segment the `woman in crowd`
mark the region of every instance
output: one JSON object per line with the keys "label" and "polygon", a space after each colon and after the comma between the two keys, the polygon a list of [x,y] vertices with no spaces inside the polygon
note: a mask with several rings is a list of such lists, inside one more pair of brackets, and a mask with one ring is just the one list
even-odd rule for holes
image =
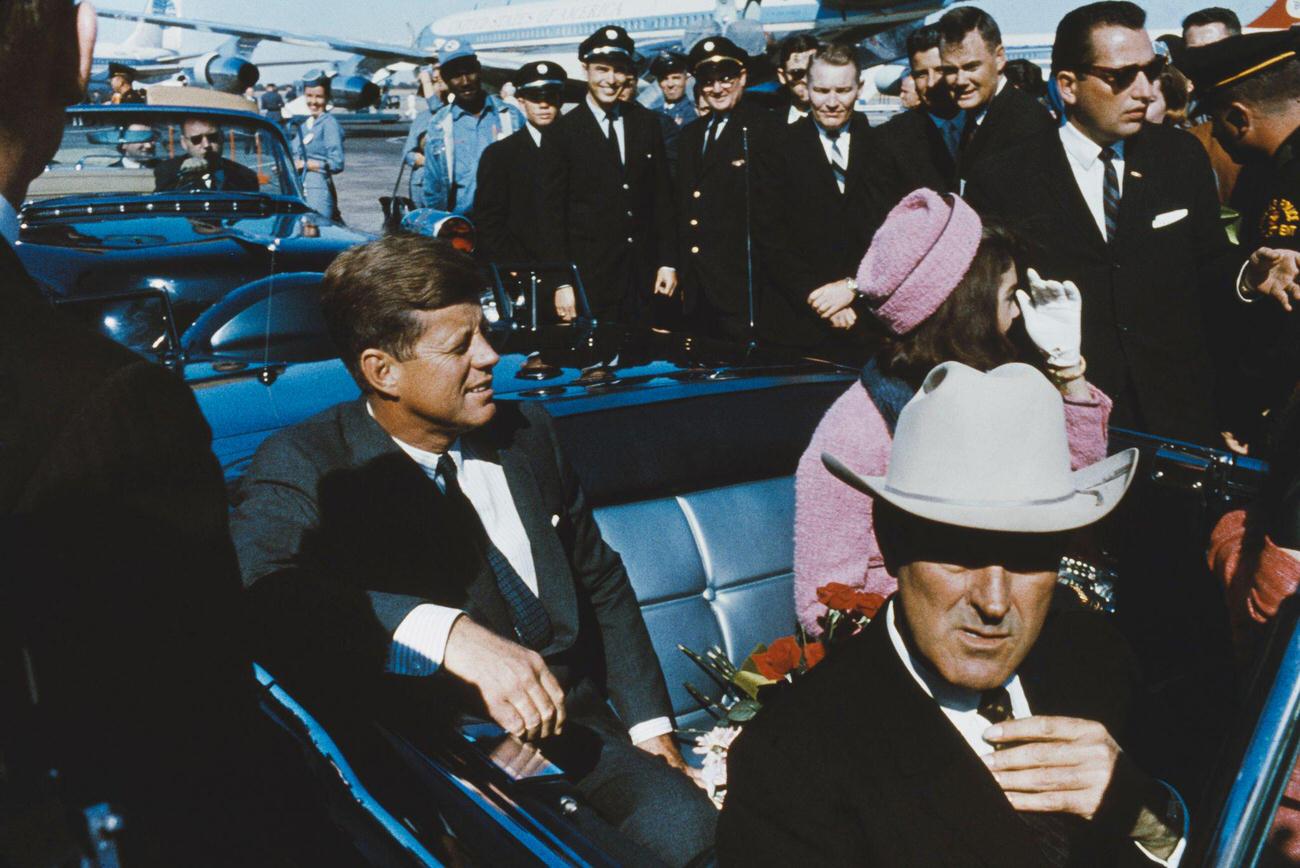
{"label": "woman in crowd", "polygon": [[1153,90],[1154,100],[1147,106],[1145,118],[1148,123],[1187,128],[1187,114],[1190,98],[1190,85],[1186,77],[1175,67],[1171,65],[1166,67],[1156,81]]}
{"label": "woman in crowd", "polygon": [[857,285],[889,337],[855,384],[828,409],[800,461],[796,476],[795,601],[800,624],[813,635],[822,632],[817,620],[826,610],[816,599],[817,588],[833,581],[887,596],[897,588],[896,579],[887,573],[872,526],[872,503],[830,475],[821,462],[822,452],[833,452],[862,475],[885,473],[895,420],[928,371],[941,362],[955,360],[985,371],[1020,356],[1008,334],[1016,318],[1023,315],[1025,331],[1045,361],[1047,374],[1062,392],[1074,468],[1090,464],[1105,457],[1110,399],[1084,379],[1085,364],[1079,352],[1081,299],[1073,284],[1042,280],[1031,270],[1026,274],[1031,293],[1017,289],[1023,263],[1021,245],[1009,231],[992,221],[984,222],[962,199],[923,189],[908,195],[891,212],[875,236],[858,270]]}
{"label": "woman in crowd", "polygon": [[301,175],[306,203],[315,211],[334,220],[341,220],[332,176],[344,170],[344,135],[340,124],[327,110],[329,95],[329,80],[322,78],[307,83],[304,88],[304,95],[309,113],[308,117],[298,126],[294,141],[295,166]]}

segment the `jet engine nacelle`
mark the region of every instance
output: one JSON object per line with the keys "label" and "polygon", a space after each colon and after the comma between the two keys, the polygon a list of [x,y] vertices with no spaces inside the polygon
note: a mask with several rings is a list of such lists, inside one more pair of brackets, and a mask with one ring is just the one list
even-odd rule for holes
{"label": "jet engine nacelle", "polygon": [[260,77],[259,69],[254,63],[237,56],[212,53],[200,58],[194,67],[192,79],[196,83],[208,86],[215,90],[242,95],[246,89],[255,85]]}
{"label": "jet engine nacelle", "polygon": [[341,75],[333,76],[330,82],[330,101],[335,108],[355,111],[378,105],[382,94],[379,86],[362,75]]}

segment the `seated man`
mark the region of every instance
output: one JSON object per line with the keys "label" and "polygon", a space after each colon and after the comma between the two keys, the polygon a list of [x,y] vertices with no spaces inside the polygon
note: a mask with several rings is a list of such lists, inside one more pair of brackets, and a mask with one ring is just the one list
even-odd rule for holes
{"label": "seated man", "polygon": [[538,746],[567,772],[603,817],[665,863],[683,865],[711,848],[716,811],[690,777],[671,736],[671,702],[622,561],[603,541],[546,413],[534,404],[494,404],[491,372],[499,358],[487,341],[478,296],[483,282],[474,260],[439,239],[395,234],[343,253],[329,266],[322,284],[322,305],[329,330],[364,395],[271,436],[259,449],[235,499],[232,530],[261,641],[260,655],[276,673],[353,704],[372,689],[437,716],[477,715]]}
{"label": "seated man", "polygon": [[204,118],[192,117],[182,121],[182,143],[187,153],[185,157],[177,157],[163,161],[154,168],[156,191],[189,190],[203,190],[257,192],[261,189],[257,175],[253,170],[222,156],[225,133],[215,122]]}
{"label": "seated man", "polygon": [[141,169],[154,168],[158,162],[156,155],[156,134],[150,125],[141,123],[131,123],[122,131],[116,146],[120,155],[119,159],[110,164],[110,166],[131,169]]}
{"label": "seated man", "polygon": [[1053,599],[1058,565],[1070,531],[1099,520],[1117,505],[1137,468],[1133,449],[1071,473],[1061,397],[1038,371],[1013,363],[984,374],[950,361],[933,370],[899,417],[886,477],[861,478],[828,454],[822,458],[836,476],[874,497],[879,537],[889,571],[899,577],[899,590],[871,623],[758,715],[732,746],[727,801],[719,822],[718,857],[725,865],[1124,865],[1177,864],[1186,838],[1185,812],[1178,794],[1141,772],[1115,739],[1124,724],[1133,681],[1126,649],[1104,617]]}

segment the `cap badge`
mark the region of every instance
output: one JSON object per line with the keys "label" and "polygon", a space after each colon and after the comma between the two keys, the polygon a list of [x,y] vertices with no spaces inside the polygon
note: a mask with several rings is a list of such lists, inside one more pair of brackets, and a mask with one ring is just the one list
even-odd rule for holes
{"label": "cap badge", "polygon": [[546,74],[548,71],[548,66],[544,63],[540,63],[537,67],[537,72],[540,74]]}
{"label": "cap badge", "polygon": [[617,31],[611,28],[606,30],[604,35],[608,39],[616,39],[618,35]]}
{"label": "cap badge", "polygon": [[705,42],[703,47],[706,51],[710,51],[714,50],[714,44],[711,40]]}
{"label": "cap badge", "polygon": [[457,50],[460,46],[459,41],[453,39],[445,42],[442,47],[444,51],[451,52]]}

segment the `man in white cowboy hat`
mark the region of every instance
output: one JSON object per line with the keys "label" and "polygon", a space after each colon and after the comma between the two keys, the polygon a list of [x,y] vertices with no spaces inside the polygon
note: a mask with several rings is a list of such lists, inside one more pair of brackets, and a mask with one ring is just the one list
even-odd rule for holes
{"label": "man in white cowboy hat", "polygon": [[1101,519],[1119,503],[1137,468],[1133,449],[1071,473],[1061,396],[1037,370],[1024,364],[1007,364],[985,374],[952,361],[935,368],[900,415],[887,476],[862,478],[828,454],[822,460],[839,478],[876,499],[876,533],[900,588],[871,624],[765,709],[744,731],[729,754],[729,792],[718,830],[720,864],[1024,865],[1176,865],[1182,856],[1186,813],[1178,794],[1140,770],[1119,744],[1134,686],[1130,657],[1109,622],[1060,596],[1053,605],[1057,568],[1071,532]]}

